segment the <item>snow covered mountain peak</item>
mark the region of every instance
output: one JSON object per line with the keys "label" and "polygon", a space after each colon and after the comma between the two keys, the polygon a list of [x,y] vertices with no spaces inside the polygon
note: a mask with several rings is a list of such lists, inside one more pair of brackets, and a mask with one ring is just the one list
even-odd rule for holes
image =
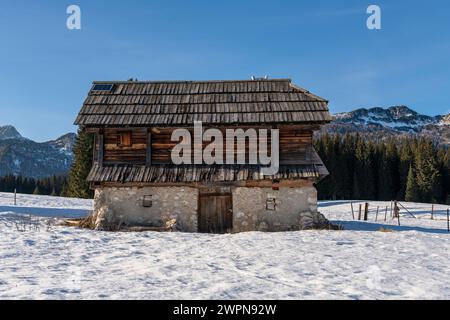
{"label": "snow covered mountain peak", "polygon": [[70,156],[72,155],[72,151],[76,138],[76,134],[74,133],[68,133],[54,140],[46,142],[49,144],[53,146],[61,152],[68,154]]}
{"label": "snow covered mountain peak", "polygon": [[358,109],[354,111],[336,114],[334,117],[335,121],[345,123],[351,123],[357,125],[378,126],[404,132],[417,132],[426,125],[436,125],[440,123],[444,117],[442,116],[437,116],[433,117],[419,114],[406,106],[391,106],[393,107],[386,108],[376,107],[367,109],[365,108]]}
{"label": "snow covered mountain peak", "polygon": [[22,138],[21,134],[17,131],[15,127],[11,125],[7,125],[3,126],[0,126],[0,140],[13,139],[15,139]]}
{"label": "snow covered mountain peak", "polygon": [[442,118],[439,124],[441,125],[445,125],[450,126],[450,114],[447,115],[442,117]]}
{"label": "snow covered mountain peak", "polygon": [[11,126],[0,127],[0,176],[11,175],[21,175],[25,177],[41,178],[53,175],[62,175],[67,174],[73,159],[72,149],[76,138],[76,134],[70,133],[62,136],[55,140],[40,143],[23,137]]}
{"label": "snow covered mountain peak", "polygon": [[353,111],[335,114],[331,123],[323,127],[322,132],[337,132],[343,134],[356,132],[369,138],[380,140],[394,136],[415,135],[428,137],[439,144],[450,145],[450,114],[446,115],[430,116],[420,114],[406,106],[401,105],[387,108],[376,107],[372,108],[361,108]]}

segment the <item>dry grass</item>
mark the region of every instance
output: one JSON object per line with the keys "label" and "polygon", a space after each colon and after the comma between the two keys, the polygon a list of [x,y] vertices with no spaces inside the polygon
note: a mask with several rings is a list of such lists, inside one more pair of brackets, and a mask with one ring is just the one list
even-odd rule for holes
{"label": "dry grass", "polygon": [[[103,231],[118,231],[131,232],[154,231],[162,232],[167,231],[174,231],[176,228],[176,219],[172,219],[163,224],[165,225],[160,227],[142,226],[132,226],[125,224],[121,222],[117,223],[111,223],[107,224],[103,223],[101,229]],[[64,226],[82,228],[94,230],[95,228],[94,216],[91,214],[84,218],[72,219],[66,219],[62,222]]]}
{"label": "dry grass", "polygon": [[394,232],[394,230],[382,227],[381,227],[377,230],[380,232]]}

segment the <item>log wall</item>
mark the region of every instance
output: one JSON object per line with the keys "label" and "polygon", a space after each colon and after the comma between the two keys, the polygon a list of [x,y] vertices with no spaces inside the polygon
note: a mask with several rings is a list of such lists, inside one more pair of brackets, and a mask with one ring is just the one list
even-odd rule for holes
{"label": "log wall", "polygon": [[[138,164],[142,165],[146,164],[171,164],[171,151],[178,142],[171,141],[171,137],[173,128],[154,128],[151,130],[145,129],[116,129],[108,128],[103,131],[104,148],[103,149],[103,164]],[[279,129],[280,159],[280,164],[308,164],[308,148],[312,143],[313,130],[308,128],[303,128],[296,126],[284,126]],[[131,131],[132,135],[131,142],[131,146],[122,146],[118,143],[120,135],[122,131]],[[94,155],[95,153],[94,161],[98,161],[98,151],[99,145],[97,136]],[[151,148],[150,159],[148,159],[147,152],[147,144],[151,143]],[[247,162],[248,160],[249,146],[247,141],[245,150]],[[239,152],[235,145],[234,150],[235,160]],[[221,130],[225,139],[226,135],[225,132],[226,128],[222,128]],[[207,146],[211,142],[203,142],[203,148]],[[188,129],[191,131],[192,143],[193,145],[193,129]],[[269,137],[268,149],[270,155],[270,135]],[[224,154],[223,158],[225,163],[226,157],[224,144]],[[258,143],[263,142],[258,135]],[[191,152],[192,158],[194,155],[193,148]],[[248,128],[241,128],[245,130]]]}

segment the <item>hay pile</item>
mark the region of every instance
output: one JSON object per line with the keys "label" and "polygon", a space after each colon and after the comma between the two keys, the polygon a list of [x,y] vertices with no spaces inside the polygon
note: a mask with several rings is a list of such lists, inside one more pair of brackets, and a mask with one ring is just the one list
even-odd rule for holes
{"label": "hay pile", "polygon": [[134,232],[151,231],[155,231],[164,232],[162,231],[170,232],[176,230],[176,219],[172,219],[165,222],[163,226],[156,227],[154,226],[136,226],[128,225],[122,222],[116,223],[107,223],[103,222],[100,227],[96,222],[96,218],[92,213],[86,217],[78,219],[65,219],[63,225],[73,227],[83,228],[87,229],[103,231],[117,231]]}

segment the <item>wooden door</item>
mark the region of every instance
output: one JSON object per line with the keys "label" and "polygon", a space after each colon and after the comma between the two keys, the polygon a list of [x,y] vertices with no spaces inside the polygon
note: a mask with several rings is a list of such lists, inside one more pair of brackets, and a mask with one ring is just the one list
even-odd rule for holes
{"label": "wooden door", "polygon": [[200,194],[199,215],[199,232],[210,233],[226,233],[232,231],[232,200],[231,193],[207,193],[205,194]]}

